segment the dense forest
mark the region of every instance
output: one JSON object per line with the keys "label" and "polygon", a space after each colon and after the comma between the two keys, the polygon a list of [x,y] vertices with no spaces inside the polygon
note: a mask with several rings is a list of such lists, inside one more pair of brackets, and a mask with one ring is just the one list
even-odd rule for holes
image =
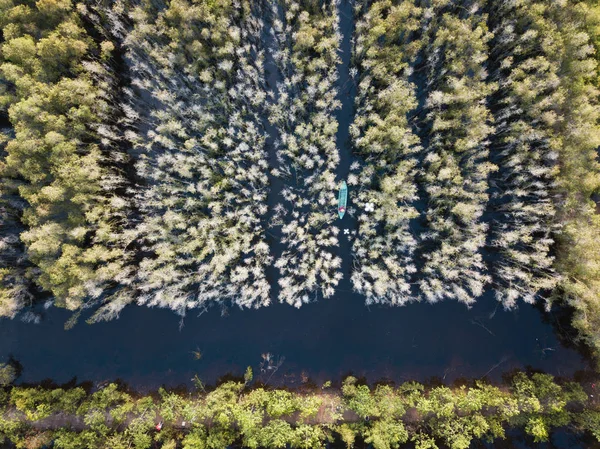
{"label": "dense forest", "polygon": [[546,374],[513,373],[501,387],[481,381],[449,387],[406,382],[398,386],[380,384],[371,388],[352,377],[346,378],[338,389],[328,382],[321,386],[305,386],[302,391],[275,390],[253,382],[253,373],[249,366],[243,380],[225,382],[213,389],[208,389],[197,379],[195,392],[160,390],[148,396],[137,395],[114,383],[92,391],[79,386],[56,388],[9,386],[13,373],[10,366],[3,366],[0,372],[0,416],[0,442],[10,442],[21,448],[53,447],[58,449],[107,448],[220,449],[233,446],[252,448],[319,448],[330,442],[349,449],[361,441],[377,449],[396,448],[409,441],[418,449],[437,449],[439,445],[453,449],[467,449],[474,442],[492,442],[506,438],[508,432],[521,431],[530,442],[549,442],[551,431],[560,427],[591,441],[600,441],[600,408],[597,400],[593,399],[594,385],[588,382],[558,381]]}
{"label": "dense forest", "polygon": [[[368,304],[402,305],[412,301],[456,300],[468,306],[490,290],[507,310],[524,302],[567,305],[574,309],[573,323],[583,341],[600,354],[600,223],[595,201],[600,189],[599,68],[600,10],[595,1],[561,0],[357,0],[354,4],[351,81],[356,90],[349,132],[352,161],[344,174],[335,139],[344,86],[339,85],[340,41],[338,1],[332,0],[209,0],[135,1],[5,0],[0,3],[0,126],[0,316],[14,317],[40,299],[76,312],[93,309],[91,322],[115,318],[127,304],[167,307],[182,315],[191,309],[218,305],[257,308],[276,300],[296,306],[334,295],[341,279],[347,278]],[[356,223],[348,253],[339,250],[342,222],[337,222],[337,189],[344,178],[350,189],[349,223]],[[349,273],[342,270],[343,260],[351,260]]]}

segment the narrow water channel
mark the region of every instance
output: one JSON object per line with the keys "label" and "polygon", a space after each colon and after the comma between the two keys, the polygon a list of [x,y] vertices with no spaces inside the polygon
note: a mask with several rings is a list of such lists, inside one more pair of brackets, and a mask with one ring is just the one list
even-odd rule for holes
{"label": "narrow water channel", "polygon": [[[354,117],[354,100],[356,93],[356,86],[350,74],[352,55],[352,37],[354,33],[354,22],[352,0],[341,0],[339,7],[339,25],[342,38],[340,45],[340,56],[341,62],[338,67],[339,83],[338,99],[342,105],[341,109],[337,111],[336,118],[338,122],[338,130],[336,136],[336,142],[340,157],[337,173],[337,179],[340,183],[347,178],[350,171],[350,166],[354,160],[350,138],[349,129]],[[352,263],[352,241],[354,237],[353,233],[358,229],[356,214],[346,213],[342,220],[336,220],[335,225],[339,227],[341,231],[339,235],[340,244],[337,253],[342,259],[341,269],[344,276],[339,285],[342,292],[352,290],[350,278]],[[353,195],[352,186],[349,186],[348,201],[347,208],[353,209],[352,199]]]}

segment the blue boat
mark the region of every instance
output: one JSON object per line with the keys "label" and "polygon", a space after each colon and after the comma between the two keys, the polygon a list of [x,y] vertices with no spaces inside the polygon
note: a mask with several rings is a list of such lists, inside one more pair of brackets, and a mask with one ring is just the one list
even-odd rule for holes
{"label": "blue boat", "polygon": [[346,211],[348,190],[347,185],[345,181],[342,181],[342,183],[339,191],[338,202],[338,214],[340,219],[342,219],[343,218]]}

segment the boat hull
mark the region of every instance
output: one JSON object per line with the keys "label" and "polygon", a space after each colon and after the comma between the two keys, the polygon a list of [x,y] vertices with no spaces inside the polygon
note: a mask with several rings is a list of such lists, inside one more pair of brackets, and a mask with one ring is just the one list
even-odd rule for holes
{"label": "boat hull", "polygon": [[341,220],[344,216],[346,211],[347,203],[347,195],[348,191],[346,182],[344,181],[343,181],[339,191],[338,200],[338,215]]}

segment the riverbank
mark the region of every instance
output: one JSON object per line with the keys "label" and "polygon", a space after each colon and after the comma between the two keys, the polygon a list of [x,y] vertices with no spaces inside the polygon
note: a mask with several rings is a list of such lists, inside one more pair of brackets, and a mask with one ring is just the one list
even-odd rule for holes
{"label": "riverbank", "polygon": [[277,448],[287,447],[312,448],[323,447],[327,441],[349,447],[366,443],[377,449],[395,448],[410,442],[419,448],[436,448],[439,444],[454,449],[467,449],[473,442],[499,440],[516,431],[524,434],[530,443],[549,441],[556,429],[574,435],[589,448],[600,442],[600,402],[597,397],[598,379],[593,373],[581,374],[575,379],[556,379],[547,374],[514,372],[499,385],[477,380],[463,380],[450,386],[412,382],[368,385],[350,376],[340,383],[307,384],[295,389],[270,388],[254,380],[249,367],[243,379],[229,380],[210,390],[197,377],[194,389],[166,390],[162,388],[148,395],[139,395],[123,386],[112,383],[94,391],[87,385],[56,388],[33,386],[10,386],[0,390],[0,439],[21,447],[36,448],[51,444],[57,449],[94,448],[220,448],[231,446]]}

